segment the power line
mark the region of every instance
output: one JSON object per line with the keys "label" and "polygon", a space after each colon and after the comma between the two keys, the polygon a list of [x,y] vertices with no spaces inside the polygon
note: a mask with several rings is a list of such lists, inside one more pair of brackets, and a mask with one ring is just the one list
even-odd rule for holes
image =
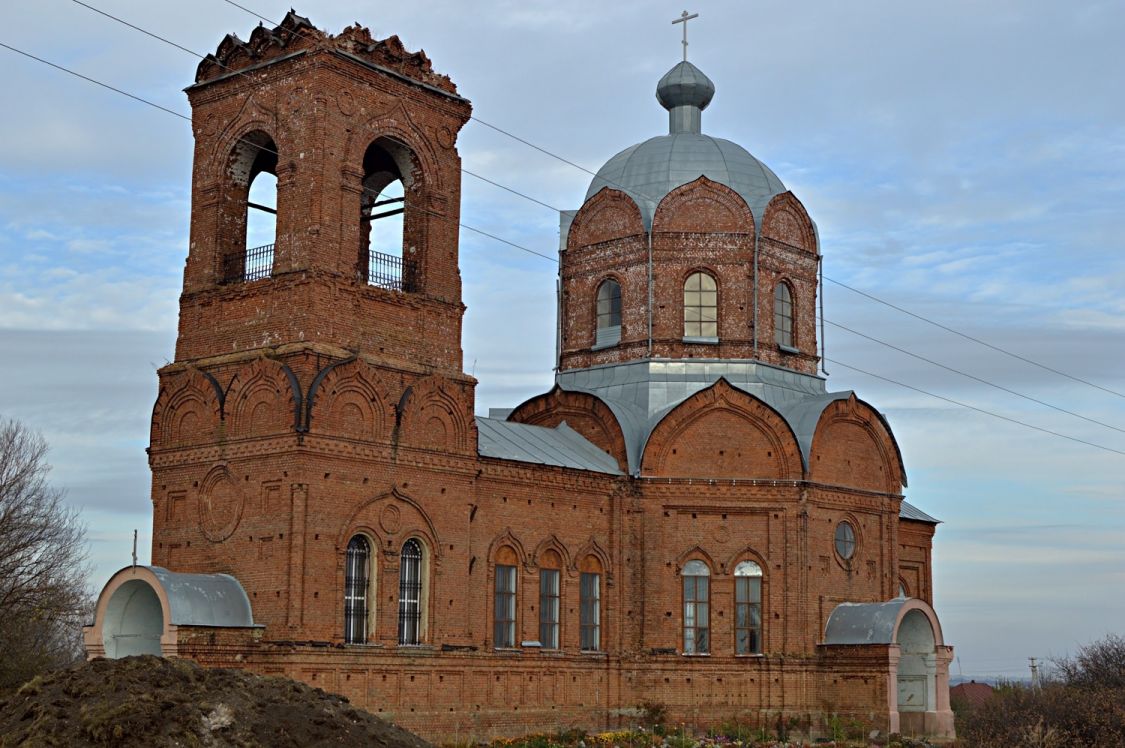
{"label": "power line", "polygon": [[[1044,433],[1113,453],[1125,455],[1125,451],[1115,449],[1040,427],[1006,416],[946,397],[831,359],[826,360],[843,367],[950,403],[962,407]],[[0,42],[0,46],[93,84],[97,85],[190,122],[190,117],[67,68]],[[512,247],[553,262],[558,261],[554,258],[477,228],[458,222],[461,227]],[[455,220],[417,206],[422,212],[448,220]],[[277,156],[277,152],[263,146],[258,147]],[[508,189],[515,194],[522,194],[515,191]]]}
{"label": "power line", "polygon": [[824,275],[825,280],[885,306],[951,333],[1036,367],[1116,396],[1125,399],[1125,394],[1056,369],[955,329],[899,306]]}
{"label": "power line", "polygon": [[[151,101],[44,59],[0,41],[0,46],[31,59],[81,79],[177,117],[190,123],[191,117],[162,106]],[[542,258],[557,264],[557,258],[552,257],[514,242],[502,238],[488,232],[463,223],[457,222],[462,228],[495,240],[522,251]],[[418,206],[411,206],[416,210],[442,219],[451,221],[455,219]],[[281,157],[278,152],[265,146],[242,140],[260,150]]]}
{"label": "power line", "polygon": [[874,337],[868,335],[822,317],[822,321],[832,326],[927,363],[1029,401],[1086,421],[1125,434],[1125,429],[1094,419],[1019,392],[974,375],[952,367]]}
{"label": "power line", "polygon": [[1085,440],[1031,424],[947,397],[877,374],[847,364],[833,359],[826,359],[833,364],[925,395],[1002,420],[1041,432],[1116,454],[1125,456],[1125,451],[1120,450]]}
{"label": "power line", "polygon": [[[171,40],[80,0],[71,0],[76,4],[81,6],[123,25],[176,48],[202,60],[208,57]],[[496,182],[462,167],[461,172],[503,190],[556,212],[561,212],[558,208],[505,185]],[[226,70],[252,80],[245,72],[233,69],[215,58],[214,63]],[[247,12],[257,15],[242,6],[232,2],[231,4]],[[262,150],[269,150],[257,144],[249,143]],[[263,16],[257,16],[267,21]]]}

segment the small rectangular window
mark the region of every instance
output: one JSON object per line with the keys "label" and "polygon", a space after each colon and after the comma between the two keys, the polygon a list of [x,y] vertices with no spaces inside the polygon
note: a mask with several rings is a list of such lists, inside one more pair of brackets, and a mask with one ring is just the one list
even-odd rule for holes
{"label": "small rectangular window", "polygon": [[596,573],[582,572],[580,578],[580,648],[584,651],[598,651],[600,647],[600,575]]}
{"label": "small rectangular window", "polygon": [[494,633],[494,647],[514,647],[516,642],[516,566],[497,565],[495,569]]}
{"label": "small rectangular window", "polygon": [[559,605],[560,601],[559,586],[559,571],[555,569],[540,569],[540,616],[539,639],[542,647],[548,649],[559,649]]}

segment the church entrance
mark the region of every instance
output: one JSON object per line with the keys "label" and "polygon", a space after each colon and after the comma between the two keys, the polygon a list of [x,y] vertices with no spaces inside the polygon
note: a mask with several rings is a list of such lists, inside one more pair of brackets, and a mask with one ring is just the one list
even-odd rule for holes
{"label": "church entrance", "polygon": [[935,635],[931,623],[923,611],[916,609],[907,612],[903,617],[897,631],[896,642],[901,649],[897,672],[897,706],[900,716],[900,727],[904,733],[913,732],[918,733],[923,732],[925,713],[936,710],[936,686],[937,664]]}
{"label": "church entrance", "polygon": [[102,628],[105,657],[113,659],[142,654],[161,655],[161,638],[164,628],[164,618],[160,600],[152,586],[140,579],[128,580],[114,591],[108,603]]}

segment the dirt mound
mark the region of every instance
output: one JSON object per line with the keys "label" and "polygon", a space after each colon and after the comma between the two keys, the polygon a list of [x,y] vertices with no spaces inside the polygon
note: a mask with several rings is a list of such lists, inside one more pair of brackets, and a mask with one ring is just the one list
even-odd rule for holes
{"label": "dirt mound", "polygon": [[231,669],[204,669],[190,661],[143,656],[114,660],[95,660],[78,667],[38,677],[0,699],[0,746],[71,746],[94,745],[135,746],[311,746],[342,745],[423,748],[430,745],[418,737],[348,704],[346,699],[285,678],[262,677]]}

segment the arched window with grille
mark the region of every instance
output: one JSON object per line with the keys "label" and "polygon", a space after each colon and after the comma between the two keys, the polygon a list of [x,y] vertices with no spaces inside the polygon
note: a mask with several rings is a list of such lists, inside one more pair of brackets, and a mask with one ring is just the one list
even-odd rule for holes
{"label": "arched window with grille", "polygon": [[735,654],[760,654],[762,650],[762,567],[754,561],[746,560],[736,565],[734,573],[735,583]]}
{"label": "arched window with grille", "polygon": [[607,347],[615,345],[620,341],[622,320],[622,300],[621,287],[616,280],[610,278],[605,280],[598,286],[596,297],[596,334],[595,347]]}
{"label": "arched window with grille", "polygon": [[775,287],[774,314],[775,343],[783,348],[791,350],[795,348],[793,299],[791,289],[787,283],[781,282]]}
{"label": "arched window with grille", "polygon": [[348,543],[345,556],[344,623],[344,639],[346,644],[355,644],[366,643],[368,636],[368,595],[371,576],[371,545],[364,535],[355,535]]}
{"label": "arched window with grille", "polygon": [[688,654],[705,654],[710,652],[709,623],[709,584],[710,570],[706,563],[700,560],[691,560],[684,564],[681,571],[683,586],[683,653]]}
{"label": "arched window with grille", "polygon": [[414,537],[404,543],[400,553],[399,607],[398,620],[398,644],[403,645],[416,645],[421,643],[423,634],[424,554],[422,544]]}
{"label": "arched window with grille", "polygon": [[718,338],[717,303],[717,285],[713,276],[703,272],[696,272],[688,277],[684,285],[684,329],[683,334],[686,339],[700,339],[709,340]]}

